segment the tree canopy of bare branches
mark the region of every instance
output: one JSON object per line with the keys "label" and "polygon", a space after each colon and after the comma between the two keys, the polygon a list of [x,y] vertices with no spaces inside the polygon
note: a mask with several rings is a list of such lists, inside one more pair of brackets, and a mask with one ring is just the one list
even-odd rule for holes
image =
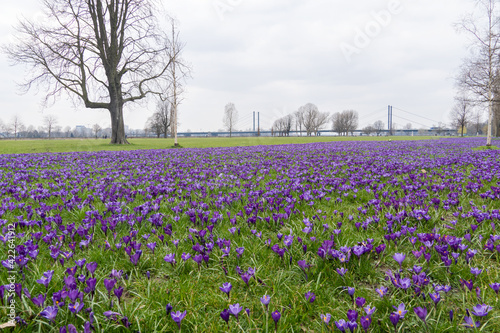
{"label": "tree canopy of bare branches", "polygon": [[273,124],[273,132],[279,136],[289,136],[292,126],[293,120],[293,116],[290,114],[276,120]]}
{"label": "tree canopy of bare branches", "polygon": [[303,122],[302,124],[307,132],[307,136],[311,136],[313,134],[318,135],[320,130],[328,123],[329,119],[329,113],[327,112],[323,113],[318,110],[317,106],[311,103],[308,103],[298,109],[303,115]]}
{"label": "tree canopy of bare branches", "polygon": [[478,103],[488,104],[488,113],[487,146],[491,146],[494,96],[493,92],[500,63],[500,36],[498,32],[500,28],[500,20],[498,0],[476,0],[476,7],[480,11],[479,16],[472,14],[464,18],[457,24],[457,28],[465,33],[472,38],[471,49],[471,56],[465,60],[463,64],[457,80],[458,86],[464,91],[472,93]]}
{"label": "tree canopy of bare branches", "polygon": [[223,120],[224,126],[230,133],[230,138],[232,135],[232,133],[235,129],[236,124],[238,120],[238,112],[234,104],[233,103],[229,103],[225,106],[225,110]]}
{"label": "tree canopy of bare branches", "polygon": [[450,113],[450,119],[453,126],[457,127],[463,138],[464,130],[469,122],[472,115],[472,103],[467,96],[463,95],[456,98],[456,103]]}
{"label": "tree canopy of bare branches", "polygon": [[375,122],[373,125],[374,128],[376,133],[378,137],[383,130],[385,126],[384,122],[380,120],[376,121]]}
{"label": "tree canopy of bare branches", "polygon": [[151,0],[44,0],[46,23],[39,23],[27,20],[21,21],[17,31],[17,42],[4,48],[14,64],[26,64],[29,70],[28,78],[22,86],[27,90],[36,85],[46,91],[45,102],[53,101],[62,93],[67,93],[83,103],[89,109],[106,109],[110,112],[112,133],[111,144],[127,144],[124,130],[123,107],[127,103],[141,100],[149,96],[157,96],[163,99],[167,99],[167,88],[171,83],[169,69],[172,60],[171,45],[169,38],[160,27],[154,13],[155,9]]}
{"label": "tree canopy of bare branches", "polygon": [[344,111],[336,113],[332,116],[332,130],[342,135],[348,136],[350,131],[351,133],[358,128],[358,121],[359,117],[357,111],[351,110],[344,110]]}
{"label": "tree canopy of bare branches", "polygon": [[159,101],[157,105],[157,109],[155,113],[147,120],[146,128],[156,134],[158,138],[163,134],[164,138],[167,138],[172,124],[172,114],[173,104],[167,101]]}

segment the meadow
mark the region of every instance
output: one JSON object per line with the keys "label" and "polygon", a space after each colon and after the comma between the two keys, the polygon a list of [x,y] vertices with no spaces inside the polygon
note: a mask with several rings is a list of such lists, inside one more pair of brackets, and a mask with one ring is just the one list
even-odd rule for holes
{"label": "meadow", "polygon": [[[105,151],[115,148],[98,139],[79,145],[44,140],[27,148],[21,141],[0,142],[0,152],[26,153],[28,148],[43,153],[0,155],[0,246],[2,250],[0,272],[0,322],[12,332],[351,332],[500,332],[500,231],[500,155],[497,149],[483,149],[484,138],[388,141],[389,139],[301,143],[300,138],[234,138],[230,147],[187,148],[191,145],[217,145],[217,140],[181,139],[182,149],[150,149],[172,146],[172,140],[157,141],[158,147],[151,147],[152,141],[131,140],[130,151]],[[81,152],[45,153],[71,150]]]}
{"label": "meadow", "polygon": [[[0,140],[0,154],[42,153],[49,152],[67,152],[90,151],[113,151],[155,149],[163,149],[174,148],[174,140],[170,138],[129,138],[130,145],[113,145],[109,144],[109,139],[77,138],[71,139],[62,139],[48,140],[44,139],[30,140]],[[269,145],[294,144],[300,144],[320,142],[345,141],[365,141],[422,140],[437,139],[440,137],[430,136],[420,136],[416,137],[408,136],[388,137],[390,136],[380,137],[371,136],[355,137],[339,137],[317,136],[308,137],[305,136],[301,137],[256,137],[208,138],[204,137],[196,138],[179,138],[178,141],[182,148],[206,148]]]}

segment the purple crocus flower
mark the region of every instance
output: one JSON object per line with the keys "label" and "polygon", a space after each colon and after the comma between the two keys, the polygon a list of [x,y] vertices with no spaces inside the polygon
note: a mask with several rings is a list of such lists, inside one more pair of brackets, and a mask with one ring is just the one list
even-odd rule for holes
{"label": "purple crocus flower", "polygon": [[365,312],[367,316],[371,317],[373,313],[374,313],[376,309],[375,307],[368,306],[364,308]]}
{"label": "purple crocus flower", "polygon": [[109,296],[116,283],[116,280],[114,279],[104,279],[104,285],[107,291]]}
{"label": "purple crocus flower", "polygon": [[492,283],[488,285],[494,290],[497,295],[498,295],[500,288],[500,283]]}
{"label": "purple crocus flower", "polygon": [[78,313],[83,309],[84,305],[83,301],[82,303],[77,302],[73,304],[70,303],[68,306],[69,310],[76,315]]}
{"label": "purple crocus flower", "polygon": [[53,322],[58,312],[58,307],[54,306],[49,306],[44,309],[44,310],[40,312],[40,316],[41,316],[47,319],[52,322]]}
{"label": "purple crocus flower", "polygon": [[281,313],[280,312],[276,310],[277,311],[272,312],[271,317],[272,315],[272,318],[275,323],[275,331],[277,331],[277,329],[278,323],[281,317]]}
{"label": "purple crocus flower", "polygon": [[347,324],[345,320],[343,319],[338,320],[340,321],[335,321],[335,324],[337,328],[338,329],[342,332],[345,332],[345,329],[347,329]]}
{"label": "purple crocus flower", "polygon": [[387,293],[388,291],[388,288],[384,286],[380,286],[382,287],[376,289],[376,291],[382,299]]}
{"label": "purple crocus flower", "polygon": [[238,315],[242,310],[243,308],[238,304],[240,303],[235,303],[237,304],[229,305],[229,312],[236,317],[237,321],[238,319]]}
{"label": "purple crocus flower", "polygon": [[87,264],[86,267],[90,274],[93,276],[95,271],[96,271],[97,267],[97,262],[91,262]]}
{"label": "purple crocus flower", "polygon": [[152,251],[153,255],[157,244],[156,242],[151,242],[153,243],[148,243],[146,246]]}
{"label": "purple crocus flower", "polygon": [[186,315],[186,311],[185,311],[181,313],[180,311],[175,311],[177,312],[171,312],[171,317],[178,326],[179,330],[180,330],[182,321]]}
{"label": "purple crocus flower", "polygon": [[400,269],[402,268],[402,264],[406,257],[406,255],[402,253],[396,253],[393,255],[393,259],[400,265]]}
{"label": "purple crocus flower", "polygon": [[228,282],[224,283],[223,283],[222,287],[219,288],[221,291],[227,294],[229,300],[229,294],[232,288],[232,284]]}
{"label": "purple crocus flower", "polygon": [[49,271],[44,272],[42,278],[35,281],[38,283],[44,285],[46,289],[48,288],[48,284],[49,284],[52,278],[54,272],[53,270],[49,270]]}
{"label": "purple crocus flower", "polygon": [[348,321],[349,321],[353,322],[352,321],[356,322],[358,317],[358,312],[356,310],[350,309],[347,311],[347,315]]}
{"label": "purple crocus flower", "polygon": [[166,306],[166,314],[167,316],[170,315],[171,312],[173,308],[171,304],[169,302]]}
{"label": "purple crocus flower", "polygon": [[399,307],[393,306],[393,307],[396,311],[397,315],[398,313],[399,318],[403,319],[405,315],[407,312],[407,310],[405,310],[405,305],[406,304],[402,303],[397,306]]}
{"label": "purple crocus flower", "polygon": [[393,325],[394,325],[395,329],[396,329],[398,323],[401,317],[400,317],[398,313],[394,312],[392,312],[389,317],[390,320]]}
{"label": "purple crocus flower", "polygon": [[413,309],[416,315],[427,325],[426,323],[427,309],[426,307],[414,307]]}
{"label": "purple crocus flower", "polygon": [[31,299],[33,303],[34,304],[39,307],[43,307],[44,305],[45,300],[47,295],[41,294],[37,296],[32,298]]}
{"label": "purple crocus flower", "polygon": [[220,316],[228,325],[228,322],[230,318],[230,313],[228,309],[224,309],[220,314]]}
{"label": "purple crocus flower", "polygon": [[362,297],[357,297],[355,302],[358,307],[364,307],[362,306],[366,303],[366,299]]}
{"label": "purple crocus flower", "polygon": [[191,256],[191,254],[189,253],[184,253],[183,251],[183,255],[182,253],[181,257],[183,261],[187,261]]}
{"label": "purple crocus flower", "polygon": [[347,321],[347,326],[351,333],[354,333],[358,326],[358,324],[354,321],[349,321],[348,323]]}
{"label": "purple crocus flower", "polygon": [[331,315],[328,313],[324,314],[326,315],[320,314],[320,317],[323,323],[327,326],[329,325],[331,319]]}
{"label": "purple crocus flower", "polygon": [[268,305],[270,303],[271,297],[267,295],[264,295],[264,296],[260,298],[261,303],[264,305],[265,305],[267,311]]}
{"label": "purple crocus flower", "polygon": [[488,305],[484,304],[477,304],[477,305],[473,307],[473,311],[471,311],[472,314],[479,317],[487,316],[490,310],[491,312],[492,308],[492,307]]}
{"label": "purple crocus flower", "polygon": [[480,321],[473,322],[475,321],[469,316],[464,316],[464,322],[462,325],[468,328],[479,328],[481,325]]}
{"label": "purple crocus flower", "polygon": [[130,258],[131,262],[136,266],[137,266],[138,262],[139,261],[142,254],[142,250],[138,250],[134,253],[136,254],[131,255]]}
{"label": "purple crocus flower", "polygon": [[433,302],[434,302],[436,306],[441,299],[441,297],[439,293],[437,292],[435,293],[429,293],[429,296]]}
{"label": "purple crocus flower", "polygon": [[311,303],[313,303],[315,301],[316,295],[312,292],[308,291],[305,295],[306,300],[307,300]]}
{"label": "purple crocus flower", "polygon": [[348,270],[342,267],[343,268],[337,268],[336,270],[338,274],[342,277],[346,274]]}
{"label": "purple crocus flower", "polygon": [[124,290],[123,286],[121,286],[113,290],[113,292],[118,299],[119,302],[120,300]]}
{"label": "purple crocus flower", "polygon": [[367,332],[369,327],[370,327],[372,320],[370,316],[364,316],[360,318],[360,322],[361,326],[365,332]]}
{"label": "purple crocus flower", "polygon": [[167,254],[164,258],[164,260],[168,263],[169,263],[173,266],[175,266],[176,261],[175,260],[175,253],[171,253],[173,254]]}

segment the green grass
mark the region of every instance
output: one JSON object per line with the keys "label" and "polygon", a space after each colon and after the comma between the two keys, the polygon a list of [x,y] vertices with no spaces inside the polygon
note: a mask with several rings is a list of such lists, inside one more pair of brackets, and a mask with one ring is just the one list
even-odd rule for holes
{"label": "green grass", "polygon": [[[167,149],[174,148],[174,143],[173,139],[158,139],[132,138],[129,145],[111,145],[107,139],[66,139],[44,140],[0,140],[0,154],[12,154],[35,153],[58,152],[97,151],[105,150],[110,151],[131,150],[154,149]],[[263,145],[300,144],[318,142],[343,141],[376,141],[423,140],[436,139],[441,137],[431,136],[426,137],[418,136],[414,137],[410,136],[396,137],[244,137],[222,138],[179,138],[178,142],[184,148],[200,148],[223,147],[248,146]]]}

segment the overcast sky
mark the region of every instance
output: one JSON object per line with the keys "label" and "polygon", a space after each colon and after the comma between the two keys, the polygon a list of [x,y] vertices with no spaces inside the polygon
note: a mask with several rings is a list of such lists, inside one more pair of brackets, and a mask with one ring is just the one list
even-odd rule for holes
{"label": "overcast sky", "polygon": [[[239,111],[239,129],[252,128],[252,111],[259,111],[262,128],[269,128],[273,120],[296,110],[302,105],[310,102],[316,104],[321,111],[333,113],[348,109],[357,110],[360,116],[360,128],[379,119],[387,123],[387,105],[394,105],[393,121],[401,126],[412,120],[415,128],[449,121],[448,114],[453,104],[455,74],[467,52],[467,37],[456,33],[453,24],[473,8],[471,0],[360,0],[354,1],[319,0],[163,0],[164,6],[179,21],[182,40],[186,43],[184,57],[193,67],[192,78],[187,81],[187,90],[179,110],[180,131],[214,131],[222,128],[224,106],[231,101]],[[0,119],[7,124],[17,113],[25,124],[41,125],[44,114],[54,114],[59,120],[59,125],[67,126],[99,124],[103,127],[109,127],[109,113],[105,110],[92,110],[76,106],[64,97],[50,108],[42,109],[40,105],[43,95],[32,92],[21,96],[15,83],[26,75],[22,67],[11,67],[5,55],[0,53],[0,69],[2,76],[0,83]],[[37,20],[40,16],[40,0],[2,0],[2,10],[0,14],[0,44],[12,41],[13,27],[21,16]],[[154,103],[148,105],[127,105],[124,122],[131,128],[143,128],[147,118],[154,112]]]}

